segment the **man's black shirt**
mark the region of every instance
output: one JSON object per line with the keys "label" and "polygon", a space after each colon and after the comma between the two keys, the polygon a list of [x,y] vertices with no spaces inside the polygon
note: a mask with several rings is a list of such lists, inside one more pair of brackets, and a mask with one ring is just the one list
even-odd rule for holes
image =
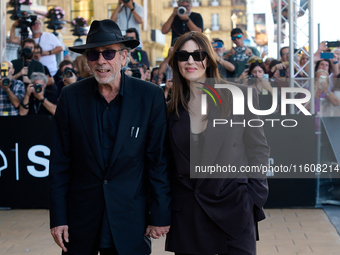
{"label": "man's black shirt", "polygon": [[[171,26],[172,32],[172,40],[175,38],[180,36],[190,31],[190,30],[185,21],[182,20],[176,15],[173,22]],[[203,31],[203,21],[202,17],[199,13],[193,12],[192,11],[189,17],[192,22],[198,27],[202,29],[202,33]]]}
{"label": "man's black shirt", "polygon": [[[44,67],[40,62],[33,59],[32,59],[29,64],[28,67],[28,73],[27,75],[29,79],[31,75],[34,72],[38,72],[45,73]],[[21,57],[20,59],[13,60],[11,61],[13,65],[14,71],[14,75],[20,72],[24,66],[24,61]],[[19,77],[18,76],[18,80],[23,80],[23,76]]]}
{"label": "man's black shirt", "polygon": [[[121,108],[121,104],[123,96],[123,82],[116,97],[112,101],[108,103],[102,95],[97,86],[95,90],[96,97],[95,95],[97,114],[97,121],[99,129],[99,136],[101,148],[102,153],[106,169],[107,169],[113,150],[116,139],[117,130]],[[110,229],[107,215],[105,210],[102,222],[100,245],[100,248],[105,248],[114,247],[114,244],[112,240],[112,235]]]}
{"label": "man's black shirt", "polygon": [[[36,97],[32,94],[30,97],[29,102],[29,111],[27,115],[52,115]],[[57,105],[57,99],[55,91],[48,90],[47,91],[45,87],[45,91],[44,96],[47,100],[53,104]]]}

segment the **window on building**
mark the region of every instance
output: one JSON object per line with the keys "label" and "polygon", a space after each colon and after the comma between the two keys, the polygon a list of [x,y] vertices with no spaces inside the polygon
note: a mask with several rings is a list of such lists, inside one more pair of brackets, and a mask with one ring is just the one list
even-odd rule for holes
{"label": "window on building", "polygon": [[212,31],[216,31],[220,29],[219,26],[219,14],[215,13],[211,15],[211,29]]}
{"label": "window on building", "polygon": [[199,0],[193,0],[192,3],[192,7],[199,7],[200,5],[200,4]]}
{"label": "window on building", "polygon": [[177,0],[172,0],[170,3],[170,7],[177,7],[178,5]]}
{"label": "window on building", "polygon": [[42,5],[42,0],[33,0],[32,3],[34,5]]}
{"label": "window on building", "polygon": [[83,1],[77,0],[72,0],[71,5],[71,20],[79,16],[85,18],[83,19],[87,20],[88,25],[90,25],[93,19],[94,14],[93,9],[93,0],[81,0]]}
{"label": "window on building", "polygon": [[232,26],[232,27],[236,27],[240,28],[246,31],[247,21],[246,11],[242,10],[232,10],[231,14],[232,20],[231,18]]}
{"label": "window on building", "polygon": [[219,6],[219,0],[211,0],[211,6]]}
{"label": "window on building", "polygon": [[231,1],[233,6],[236,6],[234,5],[239,6],[246,6],[246,0],[233,0]]}

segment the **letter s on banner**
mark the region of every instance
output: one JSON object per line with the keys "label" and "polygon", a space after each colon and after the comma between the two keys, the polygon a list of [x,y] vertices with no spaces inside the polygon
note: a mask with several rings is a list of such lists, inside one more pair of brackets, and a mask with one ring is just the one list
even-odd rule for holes
{"label": "letter s on banner", "polygon": [[35,177],[40,178],[47,177],[49,174],[49,160],[45,158],[39,157],[35,153],[39,151],[43,152],[44,156],[50,156],[50,150],[47,146],[41,145],[35,145],[30,148],[28,152],[28,157],[31,162],[45,166],[45,170],[39,171],[41,170],[35,170],[37,169],[33,166],[27,166],[27,169],[30,174]]}

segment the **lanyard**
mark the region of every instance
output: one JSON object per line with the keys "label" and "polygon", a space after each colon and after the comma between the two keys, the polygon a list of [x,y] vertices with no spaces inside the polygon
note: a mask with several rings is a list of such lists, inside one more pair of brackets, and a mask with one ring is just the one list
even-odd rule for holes
{"label": "lanyard", "polygon": [[[126,29],[130,28],[129,27],[129,21],[131,17],[132,13],[130,10],[130,14],[127,20],[127,24]],[[126,16],[127,18],[127,9],[129,8],[125,7],[124,6]],[[133,2],[133,6],[135,9],[135,5]]]}
{"label": "lanyard", "polygon": [[40,43],[40,42],[42,35],[42,31],[38,41],[38,45],[41,46]]}
{"label": "lanyard", "polygon": [[33,102],[34,110],[36,114],[37,115],[39,111],[41,106],[41,104],[40,100],[37,108],[35,101],[36,101],[34,98],[34,104]]}

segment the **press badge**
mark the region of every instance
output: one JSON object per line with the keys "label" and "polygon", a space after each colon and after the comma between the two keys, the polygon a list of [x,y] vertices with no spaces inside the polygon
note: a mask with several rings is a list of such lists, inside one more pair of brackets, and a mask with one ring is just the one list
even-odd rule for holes
{"label": "press badge", "polygon": [[268,95],[268,90],[267,90],[263,88],[262,89],[262,95]]}

